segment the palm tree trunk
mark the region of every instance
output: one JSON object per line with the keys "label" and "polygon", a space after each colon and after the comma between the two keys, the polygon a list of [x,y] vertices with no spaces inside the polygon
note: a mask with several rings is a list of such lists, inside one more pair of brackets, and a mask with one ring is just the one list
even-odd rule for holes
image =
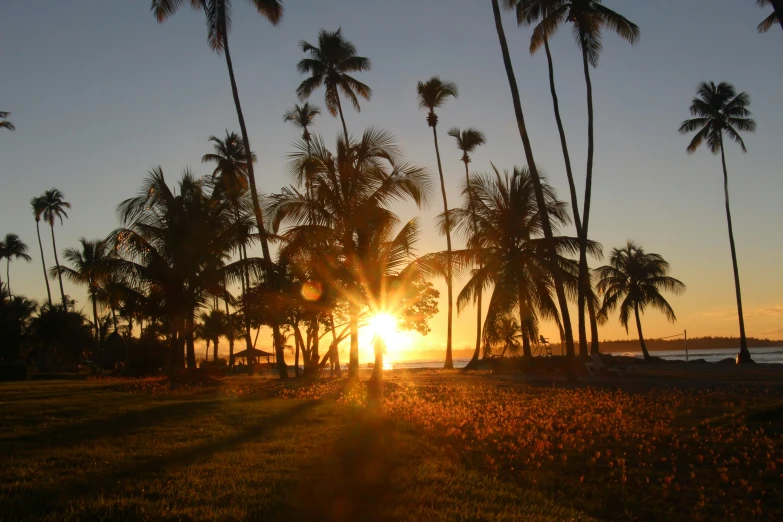
{"label": "palm tree trunk", "polygon": [[111,309],[110,307],[113,320],[114,331],[117,332],[118,330],[118,322],[115,309],[112,305]]}
{"label": "palm tree trunk", "polygon": [[227,336],[229,344],[229,359],[228,364],[229,368],[233,368],[234,340],[234,335],[233,320],[232,316],[230,312],[228,298],[228,292],[226,289],[225,306],[228,325],[228,336]]}
{"label": "palm tree trunk", "polygon": [[205,343],[206,346],[205,351],[205,356],[204,361],[206,362],[208,361],[208,357],[210,344],[210,340],[206,338]]}
{"label": "palm tree trunk", "polygon": [[522,334],[523,346],[523,356],[527,359],[532,359],[532,352],[530,338],[528,331],[523,330]]}
{"label": "palm tree trunk", "polygon": [[380,337],[376,337],[373,343],[375,356],[373,370],[369,383],[368,390],[368,406],[371,410],[379,408],[382,404],[383,400],[383,357],[384,345],[383,341]]}
{"label": "palm tree trunk", "polygon": [[10,255],[7,260],[7,274],[6,285],[8,292],[9,298],[13,297],[12,296],[10,284]]}
{"label": "palm tree trunk", "polygon": [[638,304],[635,304],[634,307],[636,321],[639,338],[640,343],[643,354],[645,360],[650,359],[650,355],[647,349],[646,344],[644,340],[640,318]]}
{"label": "palm tree trunk", "polygon": [[[477,324],[475,349],[473,355],[466,368],[471,368],[477,364],[480,353],[481,344],[482,322],[482,296],[483,292],[479,288],[477,299]],[[472,202],[472,195],[469,174],[468,162],[464,160],[466,179],[466,187],[468,191],[469,202],[471,208],[472,218],[475,224],[475,214]],[[479,269],[483,268],[481,262],[479,264]],[[474,234],[476,231],[474,227]]]}
{"label": "palm tree trunk", "polygon": [[296,378],[300,377],[299,364],[300,351],[301,343],[301,334],[298,329],[298,324],[295,324],[294,327],[295,351],[295,369],[294,373]]}
{"label": "palm tree trunk", "polygon": [[350,342],[349,365],[349,372],[348,370],[349,379],[358,377],[359,366],[358,341],[358,319],[359,311],[357,305],[351,303],[349,314]]}
{"label": "palm tree trunk", "polygon": [[591,337],[590,354],[596,354],[600,353],[600,349],[599,342],[598,333],[597,316],[595,308],[595,304],[592,299],[589,299],[587,303],[588,310],[591,329]]}
{"label": "palm tree trunk", "polygon": [[[498,0],[492,0],[492,4],[496,28],[501,48],[505,68],[512,96],[516,119],[528,166],[533,180],[538,208],[547,245],[547,249],[551,258],[554,259],[556,255],[554,245],[552,229],[546,206],[541,180],[535,162],[524,119],[519,92],[512,65],[501,17]],[[557,271],[553,271],[553,279],[561,313],[566,343],[566,352],[568,357],[574,357],[574,345],[567,300],[560,275]]]}
{"label": "palm tree trunk", "polygon": [[745,363],[752,362],[751,356],[748,350],[746,337],[739,276],[736,252],[731,217],[729,199],[728,178],[722,136],[721,134],[720,143],[721,155],[724,178],[724,182],[725,204],[729,238],[732,258],[739,323],[740,333],[740,350],[738,360],[739,363]]}
{"label": "palm tree trunk", "polygon": [[[223,49],[231,82],[232,92],[246,154],[247,171],[254,213],[261,242],[263,256],[267,264],[267,274],[270,279],[274,277],[273,271],[269,267],[272,262],[261,209],[258,194],[254,172],[252,154],[245,122],[239,98],[237,85],[235,79],[228,41],[228,33],[223,27]],[[273,338],[280,379],[287,379],[287,369],[282,348],[279,341],[279,326],[276,321],[272,321]]]}
{"label": "palm tree trunk", "polygon": [[337,101],[338,109],[344,132],[345,143],[347,148],[349,142],[349,135],[347,129],[346,122],[345,122],[340,98],[339,93],[335,92],[335,97]]}
{"label": "palm tree trunk", "polygon": [[447,248],[447,257],[446,276],[448,307],[447,312],[447,338],[446,357],[444,369],[453,369],[452,350],[453,300],[452,265],[452,249],[450,231],[450,220],[444,178],[442,169],[437,136],[436,126],[433,124],[433,135],[440,181],[444,210],[446,230]]}
{"label": "palm tree trunk", "polygon": [[51,292],[47,274],[44,256],[40,234],[39,222],[40,221],[36,220],[36,229],[39,246],[40,251],[41,255],[43,272],[44,272],[46,286],[49,305],[51,308],[52,304]]}
{"label": "palm tree trunk", "polygon": [[333,313],[329,312],[330,329],[332,334],[333,340],[332,344],[330,346],[331,356],[331,360],[334,365],[335,373],[338,378],[342,376],[342,370],[340,366],[338,347],[337,339],[335,330]]}
{"label": "palm tree trunk", "polygon": [[186,360],[186,365],[187,369],[196,369],[196,367],[194,337],[194,311],[189,310],[186,318],[185,325]]}
{"label": "palm tree trunk", "polygon": [[219,337],[213,340],[213,362],[215,362],[218,360],[219,348]]}
{"label": "palm tree trunk", "polygon": [[98,349],[98,360],[102,367],[103,358],[102,360],[102,350],[100,333],[98,320],[97,307],[96,300],[94,292],[90,292],[90,296],[92,304],[93,317],[95,334],[95,338]]}
{"label": "palm tree trunk", "polygon": [[64,291],[60,269],[59,261],[58,257],[56,244],[54,230],[54,222],[50,223],[52,240],[54,253],[58,275],[59,285],[61,292],[62,303],[65,310],[67,311],[67,304],[65,296]]}
{"label": "palm tree trunk", "polygon": [[[578,301],[579,332],[580,346],[580,354],[586,357],[588,352],[584,313],[586,301],[587,287],[589,283],[586,255],[591,198],[594,149],[594,117],[592,87],[586,48],[583,44],[582,49],[584,75],[586,84],[588,116],[588,145],[584,203],[584,212],[582,222],[582,233],[580,237],[579,276]],[[584,41],[584,35],[580,33],[580,41]]]}

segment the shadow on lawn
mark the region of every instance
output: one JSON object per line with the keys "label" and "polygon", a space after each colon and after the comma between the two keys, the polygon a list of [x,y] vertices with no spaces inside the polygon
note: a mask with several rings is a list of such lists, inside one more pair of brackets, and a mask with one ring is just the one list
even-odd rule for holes
{"label": "shadow on lawn", "polygon": [[[304,469],[294,496],[290,498],[288,508],[281,520],[314,520],[336,522],[366,521],[376,519],[390,490],[390,476],[401,460],[396,455],[396,429],[393,423],[380,415],[367,413],[357,422],[351,424],[342,437],[334,441],[325,456],[309,469]],[[249,513],[248,519],[269,519],[268,515],[260,513]]]}
{"label": "shadow on lawn", "polygon": [[107,417],[96,418],[85,422],[56,427],[40,431],[34,435],[25,435],[1,440],[0,455],[14,454],[24,459],[24,453],[47,448],[53,445],[60,447],[86,443],[91,440],[125,435],[129,432],[168,421],[173,421],[196,414],[204,414],[213,411],[219,406],[220,400],[204,400],[202,401],[186,401],[162,404],[151,408],[135,409]]}
{"label": "shadow on lawn", "polygon": [[[79,499],[90,496],[97,497],[103,495],[107,488],[115,486],[117,482],[126,479],[142,481],[146,475],[164,473],[172,467],[188,465],[200,459],[208,458],[218,452],[231,451],[234,447],[261,437],[270,431],[286,424],[320,403],[320,401],[308,401],[265,418],[236,434],[195,445],[163,455],[146,459],[141,462],[112,471],[91,473],[82,476],[78,479],[64,481],[48,487],[33,488],[17,495],[12,504],[5,508],[5,513],[23,514],[33,519],[62,510],[70,503],[77,504]],[[197,408],[203,408],[205,403],[186,403]],[[149,410],[138,414],[147,415]]]}

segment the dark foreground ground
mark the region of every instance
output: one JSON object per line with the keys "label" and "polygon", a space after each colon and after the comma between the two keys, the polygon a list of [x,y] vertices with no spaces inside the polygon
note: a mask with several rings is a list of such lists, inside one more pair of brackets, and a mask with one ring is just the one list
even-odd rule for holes
{"label": "dark foreground ground", "polygon": [[0,520],[490,520],[783,520],[783,375],[775,368],[697,370],[670,368],[645,370],[629,378],[598,378],[569,387],[550,376],[522,377],[436,371],[391,372],[384,414],[369,414],[362,386],[343,394],[344,381],[284,384],[262,377],[232,377],[211,385],[175,385],[158,379],[69,381],[61,380],[0,383]]}

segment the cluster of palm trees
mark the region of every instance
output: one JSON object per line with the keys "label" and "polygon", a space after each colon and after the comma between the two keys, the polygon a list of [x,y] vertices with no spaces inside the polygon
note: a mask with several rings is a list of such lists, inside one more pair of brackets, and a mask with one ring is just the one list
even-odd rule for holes
{"label": "cluster of palm trees", "polygon": [[[210,138],[214,149],[201,160],[215,166],[211,175],[199,179],[186,169],[173,189],[159,167],[149,173],[138,194],[117,206],[121,226],[102,240],[80,239],[80,246],[62,252],[66,265],[60,265],[54,233],[55,222],[66,218],[69,205],[55,188],[32,200],[49,306],[53,308],[49,277],[58,279],[62,311],[74,306],[64,292],[62,278],[86,286],[91,303],[93,335],[100,354],[102,309],[107,309],[116,334],[121,316],[126,337],[138,330],[167,342],[173,367],[195,367],[195,339],[212,344],[215,361],[220,337],[227,337],[232,355],[236,338],[253,347],[251,328],[270,327],[280,377],[288,377],[284,351],[292,338],[297,362],[302,353],[306,374],[314,375],[328,363],[339,372],[338,344],[349,339],[349,374],[358,373],[360,329],[374,314],[393,313],[409,319],[407,327],[421,329],[437,309],[429,278],[444,277],[447,289],[446,369],[452,367],[454,280],[464,274],[468,280],[456,296],[458,312],[472,302],[477,306],[475,360],[493,344],[519,348],[529,357],[543,320],[557,323],[568,356],[598,352],[598,326],[618,306],[625,327],[633,310],[643,351],[647,357],[639,315],[648,307],[660,308],[671,321],[676,316],[660,291],[682,292],[685,285],[669,276],[666,261],[631,242],[611,252],[609,265],[591,270],[587,255],[600,260],[602,247],[589,239],[595,145],[591,68],[597,67],[602,48],[602,30],[611,30],[633,45],[640,37],[639,27],[598,0],[501,0],[490,0],[527,166],[507,172],[470,173],[471,153],[487,142],[483,133],[475,128],[450,129],[465,168],[465,181],[458,206],[449,206],[438,138],[439,109],[459,92],[456,84],[434,76],[417,84],[418,103],[432,131],[443,206],[437,225],[446,239],[446,250],[417,257],[414,249],[421,225],[417,219],[402,223],[391,206],[406,199],[422,206],[431,198],[433,186],[425,168],[407,163],[393,136],[375,127],[351,136],[342,106],[345,98],[360,112],[360,98],[370,101],[372,89],[354,77],[372,65],[341,32],[321,30],[316,44],[300,41],[305,57],[296,66],[306,76],[295,92],[300,101],[282,117],[302,131],[288,165],[294,184],[262,199],[229,48],[232,6],[230,0],[190,0],[190,6],[205,13],[209,48],[225,57],[240,133]],[[502,8],[513,11],[519,26],[533,26],[530,53],[545,48],[551,93],[571,203],[560,202],[536,163],[502,19]],[[754,131],[747,95],[726,84],[702,83],[680,132],[697,132],[688,149],[690,153],[706,142],[712,152],[722,154],[727,215],[737,297],[742,361],[749,360],[729,204],[723,135],[745,147],[739,133]],[[588,119],[584,194],[580,201],[559,106],[550,41],[563,24],[570,24],[582,58]],[[342,131],[333,148],[311,130],[321,110],[307,100],[323,86],[327,112],[340,119]],[[249,4],[275,26],[284,11],[280,0],[253,0]],[[161,23],[187,3],[182,0],[152,0],[151,11]],[[30,258],[18,237],[8,234],[0,252],[7,261]],[[47,270],[39,226],[42,218],[50,227],[55,266]],[[764,32],[781,21],[779,0],[757,0],[760,6],[772,5],[774,11],[758,28]],[[572,332],[569,303],[577,309],[577,339]],[[453,249],[452,233],[464,238],[465,248]],[[14,130],[6,112],[1,113],[0,126]],[[262,257],[250,256],[248,246],[260,244]],[[382,362],[382,341],[375,342],[376,363]],[[575,235],[563,235],[560,230],[573,223]],[[483,293],[490,292],[486,313],[482,310]],[[7,265],[5,285],[10,295],[10,271]],[[320,343],[324,338],[330,343],[322,357]],[[278,244],[277,258],[272,257],[270,243]]]}

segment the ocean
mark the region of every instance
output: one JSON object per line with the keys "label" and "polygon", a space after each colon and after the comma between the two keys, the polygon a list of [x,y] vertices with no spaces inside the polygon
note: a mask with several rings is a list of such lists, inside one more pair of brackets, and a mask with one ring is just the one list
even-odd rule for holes
{"label": "ocean", "polygon": [[[728,349],[688,350],[687,360],[702,359],[708,362],[716,362],[728,358],[734,358],[739,350],[732,348]],[[756,363],[769,364],[783,364],[783,347],[766,347],[764,348],[750,348],[751,356]],[[384,361],[384,369],[443,368],[443,359],[439,360],[401,361]],[[686,355],[684,350],[668,350],[664,351],[654,351],[650,352],[652,356],[674,361],[686,361]],[[461,368],[467,365],[469,358],[455,358],[453,362],[455,368]],[[615,353],[612,355],[621,355],[642,358],[642,352],[633,352]]]}

